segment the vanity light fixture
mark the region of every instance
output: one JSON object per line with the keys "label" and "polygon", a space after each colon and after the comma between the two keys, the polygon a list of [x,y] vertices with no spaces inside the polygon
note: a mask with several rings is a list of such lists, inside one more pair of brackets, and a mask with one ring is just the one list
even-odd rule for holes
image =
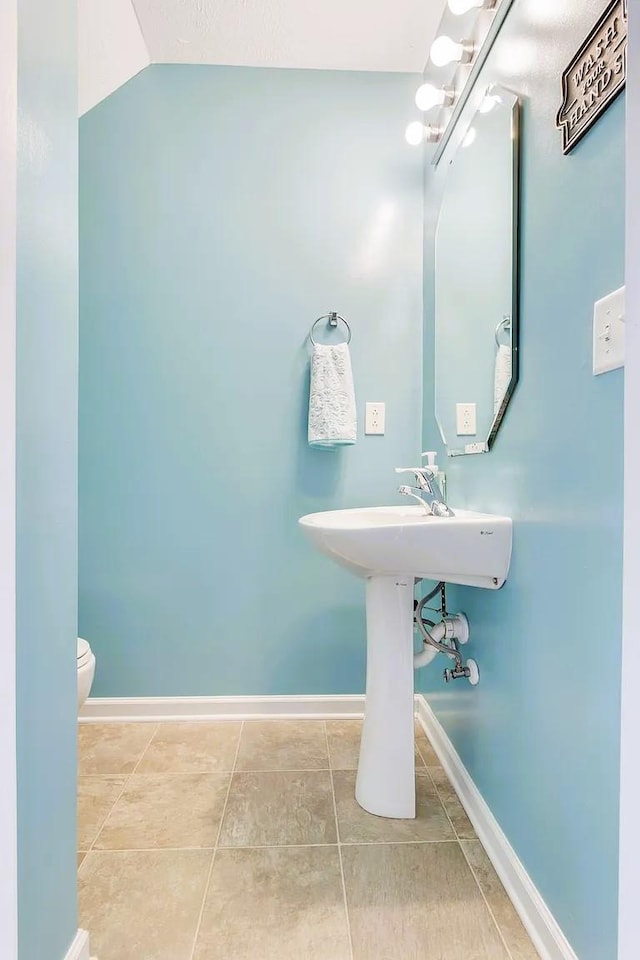
{"label": "vanity light fixture", "polygon": [[[410,126],[406,135],[409,142],[416,145],[425,141],[430,142],[434,148],[426,151],[432,164],[437,165],[445,150],[504,18],[514,0],[440,0],[444,9],[436,37],[432,44],[422,83],[415,94],[415,104],[421,112],[432,119],[432,126],[422,126],[417,123]],[[498,89],[494,90],[490,85],[479,108],[481,113],[488,113],[501,102]],[[551,0],[540,0],[545,3]]]}
{"label": "vanity light fixture", "polygon": [[451,12],[455,15],[463,15],[473,9],[491,9],[495,4],[495,0],[448,0],[448,6]]}
{"label": "vanity light fixture", "polygon": [[433,43],[430,50],[430,57],[432,62],[438,67],[442,67],[454,62],[464,64],[468,63],[473,59],[474,47],[472,43],[467,41],[457,42],[445,35],[440,35]]}
{"label": "vanity light fixture", "polygon": [[439,88],[429,83],[425,83],[419,87],[416,93],[415,100],[417,106],[421,111],[426,112],[437,106],[450,106],[454,100],[454,93],[452,89],[448,88]]}
{"label": "vanity light fixture", "polygon": [[434,143],[438,141],[442,134],[441,128],[431,124],[426,125],[419,121],[414,121],[407,126],[405,133],[405,137],[408,143],[413,146],[419,145],[424,141]]}

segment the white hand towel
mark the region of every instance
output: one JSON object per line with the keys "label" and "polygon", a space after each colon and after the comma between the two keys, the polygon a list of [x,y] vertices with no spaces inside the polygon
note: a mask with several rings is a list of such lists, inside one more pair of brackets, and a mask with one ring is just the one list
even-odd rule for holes
{"label": "white hand towel", "polygon": [[308,442],[310,446],[329,449],[355,444],[357,431],[356,404],[349,348],[346,343],[335,345],[314,344],[312,355],[308,429]]}
{"label": "white hand towel", "polygon": [[512,374],[512,354],[511,347],[502,343],[498,348],[495,361],[494,382],[494,417],[499,411],[507,389],[510,383]]}

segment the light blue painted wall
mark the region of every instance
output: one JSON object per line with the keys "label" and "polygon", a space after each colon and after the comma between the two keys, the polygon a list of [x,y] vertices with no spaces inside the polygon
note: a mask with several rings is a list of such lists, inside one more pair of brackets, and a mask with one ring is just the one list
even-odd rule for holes
{"label": "light blue painted wall", "polygon": [[[416,458],[420,444],[422,309],[422,173],[420,153],[407,147],[402,134],[417,80],[409,75],[163,65],[149,68],[81,119],[80,628],[97,652],[96,696],[354,693],[364,689],[364,598],[362,585],[321,556],[301,537],[296,518],[310,511],[396,500],[394,466]],[[360,419],[358,444],[341,452],[311,451],[306,444],[308,330],[313,319],[335,308],[353,323],[352,353]],[[388,401],[386,436],[364,438],[362,416],[365,399]]]}
{"label": "light blue painted wall", "polygon": [[21,0],[18,11],[18,96],[19,118],[17,274],[17,707],[19,960],[63,960],[76,931],[76,769],[77,469],[77,160],[76,3],[69,0]]}
{"label": "light blue painted wall", "polygon": [[[514,521],[514,553],[510,579],[499,594],[459,588],[450,592],[451,608],[468,612],[473,638],[467,651],[479,661],[482,682],[476,690],[463,683],[445,689],[435,664],[424,672],[428,698],[508,838],[582,960],[611,960],[616,954],[616,934],[623,442],[621,370],[595,379],[591,372],[592,302],[623,284],[624,254],[624,99],[619,99],[569,157],[563,157],[554,118],[561,99],[560,74],[603,9],[603,2],[568,0],[546,5],[516,0],[482,76],[484,81],[499,80],[523,97],[523,160],[521,381],[492,453],[446,462],[451,503],[511,515]],[[433,308],[433,228],[442,176],[427,176],[425,275],[425,447],[437,445],[432,392]]]}

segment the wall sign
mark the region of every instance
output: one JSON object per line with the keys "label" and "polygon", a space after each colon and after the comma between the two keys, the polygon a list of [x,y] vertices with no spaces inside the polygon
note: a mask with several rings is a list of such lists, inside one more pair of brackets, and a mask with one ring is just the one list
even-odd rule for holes
{"label": "wall sign", "polygon": [[557,115],[556,125],[562,130],[563,152],[567,155],[623,89],[626,81],[627,55],[627,0],[613,0],[563,73],[563,103]]}

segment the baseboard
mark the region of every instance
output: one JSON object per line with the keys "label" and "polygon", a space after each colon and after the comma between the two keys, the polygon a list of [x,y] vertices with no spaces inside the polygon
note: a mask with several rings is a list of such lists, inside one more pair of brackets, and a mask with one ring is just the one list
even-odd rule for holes
{"label": "baseboard", "polygon": [[65,960],[90,960],[89,933],[79,928],[75,937],[64,959]]}
{"label": "baseboard", "polygon": [[343,719],[363,717],[365,695],[323,696],[313,696],[218,697],[111,698],[94,698],[87,701],[80,712],[79,722],[100,722],[192,720],[285,719]]}
{"label": "baseboard", "polygon": [[454,747],[423,695],[416,695],[416,713],[472,824],[542,960],[579,960],[545,902],[532,881],[466,769]]}

